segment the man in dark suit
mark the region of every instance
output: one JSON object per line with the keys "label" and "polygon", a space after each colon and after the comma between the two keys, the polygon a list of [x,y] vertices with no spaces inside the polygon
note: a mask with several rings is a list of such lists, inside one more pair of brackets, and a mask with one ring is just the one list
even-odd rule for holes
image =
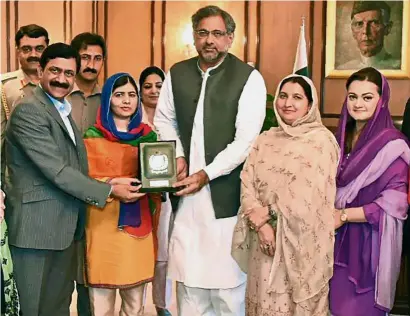
{"label": "man in dark suit", "polygon": [[[409,259],[410,259],[410,220],[408,217],[404,225],[403,234],[403,254],[408,256]],[[410,142],[410,98],[409,98],[406,104],[405,109],[403,116],[402,128],[402,132],[409,140]],[[407,269],[407,280],[408,288],[409,308],[410,306],[410,269]],[[408,262],[408,264],[410,264],[410,260]]]}
{"label": "man in dark suit", "polygon": [[71,116],[71,106],[65,98],[73,88],[75,76],[80,67],[80,59],[78,54],[71,46],[61,43],[51,45],[43,52],[40,62],[40,85],[36,87],[32,96],[25,98],[15,107],[6,130],[5,144],[6,148],[6,163],[10,176],[10,187],[7,187],[7,207],[6,218],[9,228],[9,241],[14,263],[16,281],[19,292],[23,316],[68,316],[71,292],[73,288],[74,258],[74,240],[82,239],[84,234],[86,203],[103,208],[109,195],[125,202],[135,201],[141,195],[133,185],[136,179],[114,179],[107,183],[97,181],[88,177],[88,167],[86,151],[81,135]]}

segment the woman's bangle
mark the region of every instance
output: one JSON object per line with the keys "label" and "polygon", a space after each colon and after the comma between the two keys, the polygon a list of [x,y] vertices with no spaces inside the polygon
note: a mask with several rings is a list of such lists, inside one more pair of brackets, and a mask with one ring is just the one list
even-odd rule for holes
{"label": "woman's bangle", "polygon": [[270,219],[269,218],[268,222],[271,226],[275,228],[277,225],[277,213],[270,207],[272,206],[268,206]]}

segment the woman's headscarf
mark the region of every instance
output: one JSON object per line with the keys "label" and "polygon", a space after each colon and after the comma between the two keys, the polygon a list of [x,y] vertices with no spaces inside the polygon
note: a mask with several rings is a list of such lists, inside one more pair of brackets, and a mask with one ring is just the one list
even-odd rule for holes
{"label": "woman's headscarf", "polygon": [[[313,82],[308,78],[293,74],[282,80],[292,77],[302,77],[311,87],[313,101],[307,114],[289,125],[283,121],[275,107],[279,127],[274,127],[259,136],[242,170],[241,207],[247,210],[255,207],[263,200],[264,205],[270,205],[276,212],[278,216],[276,236],[276,249],[269,275],[269,292],[280,293],[291,293],[294,302],[299,303],[316,295],[327,285],[332,275],[333,267],[334,204],[336,190],[335,179],[339,153],[337,142],[331,132],[322,124],[318,107],[317,94]],[[245,219],[239,215],[232,246],[232,255],[243,270],[247,271],[247,260],[251,259],[246,252],[249,246],[249,229]],[[275,102],[279,96],[281,83],[276,90]]]}
{"label": "woman's headscarf", "polygon": [[[274,109],[276,118],[280,129],[290,136],[299,136],[317,128],[322,129],[326,128],[322,123],[318,106],[318,102],[317,93],[316,89],[312,81],[307,77],[295,74],[293,74],[284,78],[278,86],[276,92],[274,102]],[[282,119],[279,114],[276,107],[276,103],[279,97],[280,93],[282,82],[291,77],[299,77],[303,79],[308,83],[311,88],[312,98],[313,100],[310,108],[308,113],[303,117],[298,119],[290,125],[286,124]]]}
{"label": "woman's headscarf", "polygon": [[119,79],[125,76],[128,76],[132,78],[130,74],[126,73],[117,73],[108,78],[102,90],[101,101],[101,105],[97,113],[96,126],[104,135],[108,139],[112,141],[131,141],[149,133],[151,129],[146,124],[141,124],[142,120],[142,110],[140,94],[138,90],[136,91],[138,96],[138,103],[136,111],[131,118],[128,126],[129,132],[124,132],[118,131],[115,124],[111,107],[111,99],[115,82]]}
{"label": "woman's headscarf", "polygon": [[141,90],[142,88],[142,87],[147,77],[152,74],[157,74],[162,80],[163,82],[165,79],[165,74],[163,70],[158,67],[154,66],[152,66],[145,68],[141,73],[139,79],[139,85]]}
{"label": "woman's headscarf", "polygon": [[[393,307],[396,282],[400,269],[400,260],[402,241],[402,233],[403,221],[406,217],[408,207],[405,193],[388,187],[385,183],[378,184],[379,180],[396,159],[401,158],[408,164],[410,160],[410,151],[406,143],[405,137],[394,127],[388,107],[390,91],[386,78],[380,74],[382,81],[382,91],[373,116],[367,122],[349,156],[344,155],[347,122],[352,119],[347,109],[347,97],[344,103],[338,128],[337,137],[342,153],[342,158],[338,169],[336,207],[339,208],[364,206],[365,201],[371,202],[376,201],[377,206],[381,209],[378,230],[372,229],[367,225],[344,225],[339,229],[336,241],[335,264],[346,268],[349,278],[354,284],[356,292],[365,292],[372,283],[371,278],[375,277],[375,301],[377,306],[387,310]],[[362,241],[366,246],[366,251],[361,251],[362,244],[355,245],[349,244],[349,240]],[[388,170],[393,175],[397,169]]]}
{"label": "woman's headscarf", "polygon": [[405,139],[403,135],[395,128],[392,120],[388,106],[390,95],[390,89],[387,79],[380,73],[382,80],[382,89],[380,98],[376,107],[375,112],[371,119],[366,124],[348,158],[345,157],[346,125],[352,118],[348,112],[347,105],[347,95],[344,102],[336,135],[336,138],[341,148],[341,161],[339,165],[337,180],[338,187],[343,187],[355,179],[372,160],[381,149],[390,141],[396,139]]}
{"label": "woman's headscarf", "polygon": [[[103,137],[113,142],[119,142],[129,144],[136,147],[141,142],[152,142],[157,140],[156,135],[147,124],[142,123],[142,111],[140,95],[137,88],[138,102],[137,109],[132,116],[128,125],[128,132],[124,132],[118,131],[115,124],[111,107],[111,99],[115,82],[126,75],[133,79],[128,73],[117,73],[108,78],[102,90],[101,105],[98,111],[95,126],[89,129],[84,138],[91,138],[102,133]],[[132,235],[138,237],[144,236],[149,233],[152,225],[150,218],[142,218],[142,210],[150,208],[148,197],[145,196],[140,199],[131,203],[124,203],[120,202],[120,212],[119,216],[118,227]]]}

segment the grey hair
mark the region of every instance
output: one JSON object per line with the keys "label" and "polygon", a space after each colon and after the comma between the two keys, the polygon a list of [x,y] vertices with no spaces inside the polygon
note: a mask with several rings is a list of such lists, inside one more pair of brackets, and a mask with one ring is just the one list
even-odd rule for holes
{"label": "grey hair", "polygon": [[193,14],[191,18],[193,30],[196,30],[201,20],[212,16],[220,16],[224,21],[227,32],[228,33],[230,34],[235,32],[236,26],[235,22],[231,15],[227,12],[219,8],[220,7],[210,5],[199,9],[195,14]]}

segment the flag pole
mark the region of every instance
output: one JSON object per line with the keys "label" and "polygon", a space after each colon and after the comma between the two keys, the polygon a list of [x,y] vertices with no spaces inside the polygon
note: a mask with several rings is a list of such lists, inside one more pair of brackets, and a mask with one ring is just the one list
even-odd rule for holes
{"label": "flag pole", "polygon": [[295,60],[293,69],[293,73],[294,73],[302,75],[309,77],[308,64],[307,51],[305,35],[305,23],[306,19],[305,15],[302,15],[301,20],[302,18],[302,24],[300,28],[299,40],[298,43]]}

